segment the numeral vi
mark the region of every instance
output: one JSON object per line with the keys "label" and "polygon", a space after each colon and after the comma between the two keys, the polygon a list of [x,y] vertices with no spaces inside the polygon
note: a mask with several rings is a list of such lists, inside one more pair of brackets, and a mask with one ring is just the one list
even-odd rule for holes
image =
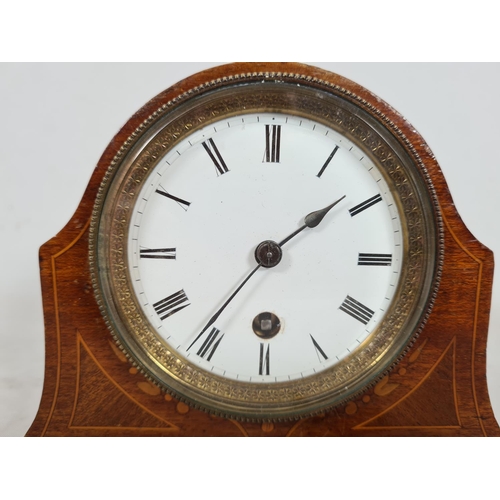
{"label": "numeral vi", "polygon": [[270,345],[268,344],[265,350],[265,343],[260,343],[259,369],[259,375],[270,375]]}

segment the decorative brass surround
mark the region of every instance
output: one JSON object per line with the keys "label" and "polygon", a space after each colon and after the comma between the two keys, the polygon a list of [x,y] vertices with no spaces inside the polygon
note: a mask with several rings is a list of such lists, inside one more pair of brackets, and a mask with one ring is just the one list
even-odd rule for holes
{"label": "decorative brass surround", "polygon": [[[122,146],[110,166],[96,199],[90,231],[90,264],[97,301],[113,335],[122,349],[148,378],[191,405],[222,415],[243,419],[281,419],[313,414],[343,402],[376,382],[395,364],[418,334],[428,316],[437,290],[442,260],[442,240],[439,210],[430,180],[418,155],[399,129],[374,106],[346,89],[307,76],[281,73],[255,74],[231,76],[196,87],[163,105],[140,126]],[[282,112],[318,121],[333,128],[350,139],[371,158],[385,177],[398,206],[404,233],[404,262],[398,291],[391,307],[380,325],[356,351],[328,370],[301,380],[268,384],[228,380],[200,369],[170,349],[157,335],[143,314],[131,288],[127,260],[127,234],[132,210],[141,187],[152,170],[167,152],[189,133],[225,117],[254,112]]]}

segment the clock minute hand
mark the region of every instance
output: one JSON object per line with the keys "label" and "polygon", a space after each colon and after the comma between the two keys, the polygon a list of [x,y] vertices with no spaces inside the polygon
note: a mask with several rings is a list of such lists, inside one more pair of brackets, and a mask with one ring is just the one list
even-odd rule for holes
{"label": "clock minute hand", "polygon": [[229,304],[237,294],[255,273],[261,266],[261,264],[258,264],[244,280],[226,301],[219,309],[210,319],[200,333],[190,345],[187,350],[189,350],[203,334],[217,319],[223,311]]}
{"label": "clock minute hand", "polygon": [[346,194],[328,206],[324,208],[310,213],[304,219],[304,225],[302,226],[280,242],[277,244],[281,247],[298,234],[306,228],[313,228],[319,225],[330,210],[346,197]]}

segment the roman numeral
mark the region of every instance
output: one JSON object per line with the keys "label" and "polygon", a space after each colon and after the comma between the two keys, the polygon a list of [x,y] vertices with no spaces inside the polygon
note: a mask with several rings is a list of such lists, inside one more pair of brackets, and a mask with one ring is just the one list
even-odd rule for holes
{"label": "roman numeral", "polygon": [[162,249],[140,249],[140,258],[155,259],[176,259],[176,248],[166,248]]}
{"label": "roman numeral", "polygon": [[170,199],[177,202],[178,203],[185,206],[185,207],[189,207],[191,203],[187,201],[173,195],[172,195],[161,189],[156,189],[156,193],[157,193]]}
{"label": "roman numeral", "polygon": [[361,303],[357,301],[348,295],[340,307],[341,310],[356,319],[362,323],[366,325],[374,315],[374,311],[373,311]]}
{"label": "roman numeral", "polygon": [[379,194],[372,197],[349,210],[351,217],[352,217],[358,214],[379,202],[382,201],[382,197]]}
{"label": "roman numeral", "polygon": [[327,360],[328,358],[324,351],[323,350],[319,345],[312,335],[310,334],[311,339],[314,346],[319,359],[320,359],[321,362],[320,355],[322,356],[324,360]]}
{"label": "roman numeral", "polygon": [[[199,349],[196,354],[201,357],[205,359],[205,355],[207,361],[210,361],[213,355],[217,349],[220,344],[224,334],[220,335],[221,331],[214,327],[208,334],[206,338]],[[195,340],[188,348],[187,351],[194,345],[201,336],[200,334]]]}
{"label": "roman numeral", "polygon": [[264,162],[269,163],[280,163],[280,155],[281,133],[281,125],[265,125],[266,145],[264,157]]}
{"label": "roman numeral", "polygon": [[265,350],[265,345],[264,343],[260,343],[260,347],[259,368],[259,375],[264,375],[262,374],[269,375],[270,373],[270,347],[269,343],[267,346],[267,350]]}
{"label": "roman numeral", "polygon": [[320,178],[323,173],[330,163],[339,148],[338,146],[335,146],[334,150],[332,152],[329,156],[326,161],[317,175],[317,177],[319,177]]}
{"label": "roman numeral", "polygon": [[216,168],[218,173],[217,175],[222,175],[229,171],[223,159],[212,138],[211,138],[204,142],[202,144],[208,154],[213,162]]}
{"label": "roman numeral", "polygon": [[363,266],[390,266],[392,263],[392,254],[385,254],[363,253],[359,253],[358,258],[358,265]]}
{"label": "roman numeral", "polygon": [[183,309],[191,304],[179,305],[189,301],[183,289],[177,292],[154,304],[153,303],[153,307],[159,316],[161,320],[163,320]]}

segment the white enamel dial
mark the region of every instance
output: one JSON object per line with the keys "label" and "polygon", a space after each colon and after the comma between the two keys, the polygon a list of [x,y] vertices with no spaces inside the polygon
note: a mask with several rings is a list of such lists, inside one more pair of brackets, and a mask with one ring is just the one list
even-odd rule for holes
{"label": "white enamel dial", "polygon": [[[285,114],[254,113],[236,116],[214,123],[187,136],[160,160],[141,189],[131,217],[128,246],[128,265],[134,292],[146,318],[168,348],[201,369],[228,379],[256,383],[274,383],[303,378],[331,367],[357,349],[378,327],[397,292],[402,266],[402,231],[398,209],[383,175],[368,156],[353,143],[330,128],[307,119]],[[263,241],[281,242],[304,224],[306,215],[337,202],[316,227],[307,227],[281,247],[282,259],[275,267],[258,267],[254,249]],[[204,328],[254,269],[254,273],[209,326]],[[260,334],[256,333],[254,324],[260,325]]]}

